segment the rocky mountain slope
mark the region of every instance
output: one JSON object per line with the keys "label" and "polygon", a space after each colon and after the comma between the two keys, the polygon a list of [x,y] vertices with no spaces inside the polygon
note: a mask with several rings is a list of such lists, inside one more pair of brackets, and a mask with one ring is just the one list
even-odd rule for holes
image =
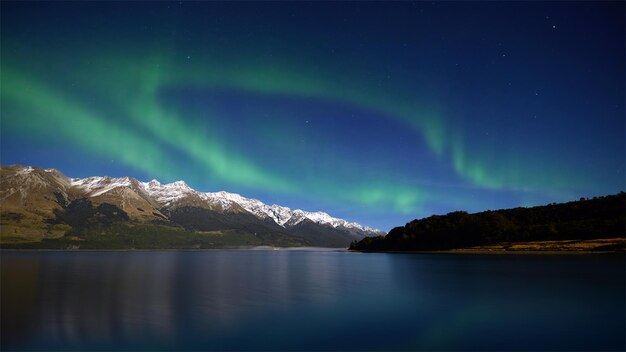
{"label": "rocky mountain slope", "polygon": [[46,247],[57,248],[67,246],[84,248],[109,247],[122,248],[147,247],[204,248],[237,245],[312,246],[345,247],[353,240],[385,233],[374,229],[333,217],[323,212],[308,212],[275,205],[267,205],[258,200],[227,192],[198,192],[182,181],[164,184],[157,181],[143,182],[127,177],[115,178],[107,177],[69,178],[56,170],[19,166],[0,166],[0,239],[4,248],[23,247]]}

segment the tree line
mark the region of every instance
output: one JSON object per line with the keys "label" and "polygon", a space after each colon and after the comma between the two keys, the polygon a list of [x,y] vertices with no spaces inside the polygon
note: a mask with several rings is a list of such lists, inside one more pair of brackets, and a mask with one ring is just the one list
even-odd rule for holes
{"label": "tree line", "polygon": [[436,215],[412,221],[403,226],[393,228],[386,236],[370,237],[351,243],[350,250],[381,250],[390,251],[399,250],[406,251],[417,250],[443,250],[493,244],[504,242],[521,242],[551,240],[579,240],[618,237],[624,237],[626,230],[626,193],[620,192],[619,194],[580,200],[559,204],[553,203],[548,205],[525,208],[523,207],[470,214],[464,211],[457,211],[442,215]]}

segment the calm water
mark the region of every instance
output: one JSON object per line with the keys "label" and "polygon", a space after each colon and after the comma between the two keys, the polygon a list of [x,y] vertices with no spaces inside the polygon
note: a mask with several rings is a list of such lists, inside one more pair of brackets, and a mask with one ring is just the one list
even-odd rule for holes
{"label": "calm water", "polygon": [[1,349],[143,349],[298,350],[489,349],[596,350],[625,349],[624,256],[533,256],[491,255],[368,254],[333,251],[281,251],[130,252],[52,252],[30,253],[2,252],[1,257]]}

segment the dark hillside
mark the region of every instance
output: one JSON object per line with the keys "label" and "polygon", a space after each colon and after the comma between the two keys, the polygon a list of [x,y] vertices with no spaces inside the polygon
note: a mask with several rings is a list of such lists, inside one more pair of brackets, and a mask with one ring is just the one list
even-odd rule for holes
{"label": "dark hillside", "polygon": [[453,212],[446,215],[436,215],[426,218],[412,221],[404,226],[394,228],[384,237],[368,237],[358,242],[354,241],[349,249],[362,250],[409,251],[414,250],[444,250],[489,245],[506,242],[554,241],[563,240],[583,240],[624,237],[625,233],[626,194],[622,192],[618,194],[558,204],[553,204],[528,208],[518,208],[483,212],[472,214],[461,211]]}

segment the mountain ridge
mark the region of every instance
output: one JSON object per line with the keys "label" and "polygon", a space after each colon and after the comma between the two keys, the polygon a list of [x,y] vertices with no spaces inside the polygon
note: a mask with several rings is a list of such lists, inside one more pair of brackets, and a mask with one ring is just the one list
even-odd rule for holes
{"label": "mountain ridge", "polygon": [[[158,224],[162,226],[175,226],[191,232],[214,231],[237,231],[258,237],[257,229],[268,238],[259,239],[261,244],[275,244],[265,240],[278,236],[291,245],[347,246],[352,240],[385,233],[366,226],[333,217],[324,212],[309,212],[299,209],[293,209],[275,204],[267,205],[259,200],[224,191],[214,192],[198,192],[182,181],[162,183],[155,179],[145,182],[129,177],[94,176],[82,178],[69,178],[56,169],[45,169],[29,166],[12,165],[0,166],[1,176],[0,198],[2,205],[3,220],[0,229],[13,231],[16,236],[37,228],[49,235],[53,231],[44,224],[63,229],[63,225],[71,226],[74,233],[81,233],[76,229],[87,224],[93,228],[109,216],[114,218],[116,223],[130,222],[140,224]],[[73,211],[93,218],[70,225],[66,220],[74,218]],[[99,208],[103,203],[118,208],[119,212],[107,206]],[[127,220],[117,217],[122,212],[127,216]],[[8,219],[27,219],[27,221],[4,221]],[[98,209],[112,210],[101,214]],[[297,226],[306,222],[309,226]],[[259,242],[252,238],[251,242]]]}

